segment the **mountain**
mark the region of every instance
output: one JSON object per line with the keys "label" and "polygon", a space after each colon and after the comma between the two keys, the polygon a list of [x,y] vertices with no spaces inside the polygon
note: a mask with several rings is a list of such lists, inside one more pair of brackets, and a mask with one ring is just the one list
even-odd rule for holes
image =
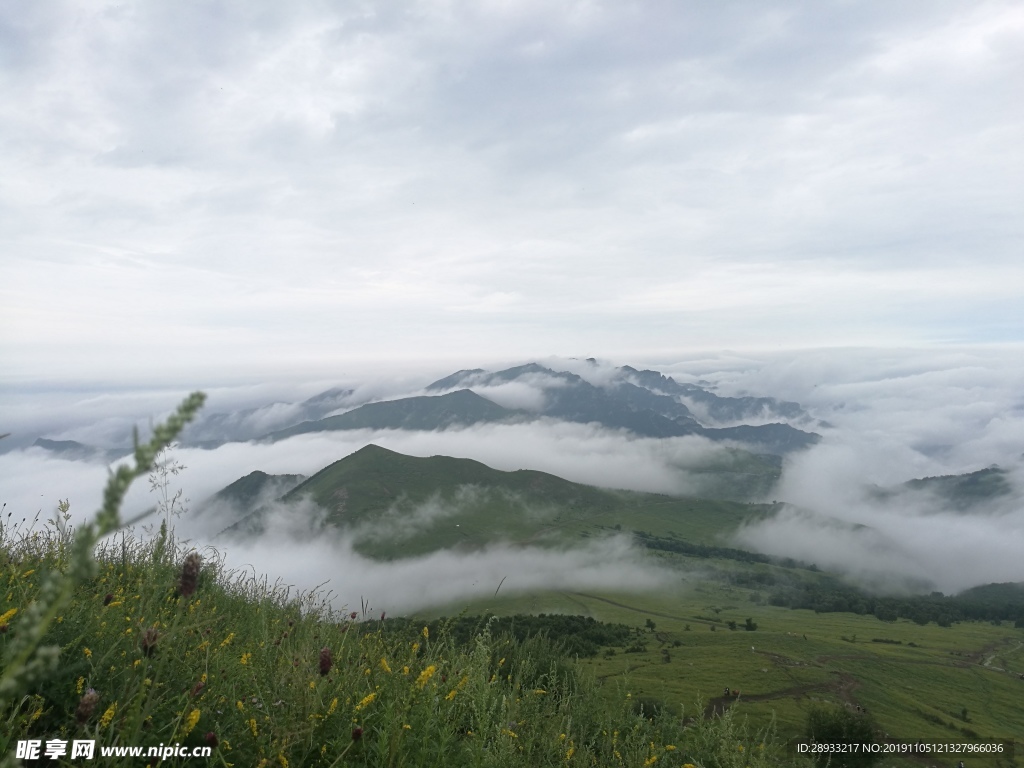
{"label": "mountain", "polygon": [[44,438],[37,438],[32,445],[55,454],[63,459],[75,461],[84,461],[104,463],[110,463],[131,453],[131,448],[117,449],[107,449],[70,440],[52,440]]}
{"label": "mountain", "polygon": [[932,493],[960,508],[967,508],[979,503],[1009,495],[1012,491],[1007,471],[997,466],[993,466],[966,474],[929,477],[911,480],[903,484],[905,488]]}
{"label": "mountain", "polygon": [[998,466],[994,465],[987,468],[963,474],[936,476],[913,479],[895,487],[883,488],[874,487],[869,490],[873,498],[881,500],[890,500],[902,493],[911,492],[923,492],[935,497],[948,507],[964,512],[983,507],[1011,495],[1013,490],[1007,471]]}
{"label": "mountain", "polygon": [[336,386],[298,403],[275,402],[259,407],[226,412],[201,412],[195,421],[186,426],[179,441],[182,445],[194,447],[213,448],[228,442],[245,441],[260,438],[272,430],[284,428],[305,421],[321,419],[340,409],[350,407],[354,404],[355,390]]}
{"label": "mountain", "polygon": [[[716,403],[717,413],[756,413],[762,417],[772,408],[790,413],[803,413],[795,403],[783,403],[767,398],[721,398],[692,385],[682,385],[653,371],[637,371],[631,368],[618,369],[618,376],[606,386],[596,386],[578,375],[532,363],[491,373],[480,369],[460,371],[427,385],[426,390],[445,394],[412,397],[364,405],[343,414],[300,424],[266,435],[274,441],[302,433],[343,429],[409,429],[432,430],[496,421],[523,421],[542,416],[577,423],[597,423],[607,428],[626,430],[640,436],[658,438],[698,435],[717,441],[738,441],[756,450],[780,455],[814,445],[821,437],[783,423],[707,427],[701,423],[683,401],[683,393],[703,392],[701,403]],[[474,387],[484,390],[516,382],[543,393],[540,409],[532,412],[502,407],[469,388]]]}
{"label": "mountain", "polygon": [[273,475],[257,470],[235,481],[219,491],[204,503],[204,506],[211,503],[224,502],[235,504],[241,507],[249,507],[263,500],[273,499],[277,498],[291,490],[306,479],[305,475],[293,474]]}
{"label": "mountain", "polygon": [[504,408],[468,390],[460,390],[443,396],[420,396],[366,404],[342,414],[315,421],[308,421],[267,435],[267,439],[278,440],[304,433],[334,430],[359,429],[387,429],[432,430],[461,426],[467,426],[478,423],[510,420],[517,416],[518,412]]}
{"label": "mountain", "polygon": [[620,530],[641,530],[661,536],[677,535],[696,543],[712,543],[744,522],[764,516],[770,507],[610,490],[574,483],[550,474],[533,470],[499,471],[474,460],[439,456],[425,458],[406,456],[371,444],[315,473],[283,495],[276,504],[257,508],[221,534],[227,538],[246,538],[269,530],[275,523],[275,515],[288,515],[282,508],[294,508],[308,498],[323,511],[309,535],[328,529],[347,531],[362,554],[383,559],[406,557],[447,548],[478,548],[501,541],[523,544],[558,545]]}

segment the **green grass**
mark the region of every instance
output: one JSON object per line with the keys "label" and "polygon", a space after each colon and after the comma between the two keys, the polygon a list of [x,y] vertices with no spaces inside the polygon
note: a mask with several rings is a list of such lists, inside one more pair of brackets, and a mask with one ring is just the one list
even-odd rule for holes
{"label": "green grass", "polygon": [[[638,627],[647,650],[626,654],[624,646],[581,662],[609,691],[623,685],[636,696],[651,697],[674,706],[699,700],[707,703],[707,713],[721,711],[723,703],[757,728],[773,722],[784,739],[801,733],[812,705],[826,703],[866,707],[884,731],[903,739],[971,740],[977,737],[1015,740],[1018,751],[1024,744],[1024,720],[1020,703],[1024,688],[1024,631],[1010,626],[963,622],[947,628],[901,620],[892,623],[850,613],[817,613],[751,603],[752,591],[713,580],[681,580],[676,588],[655,594],[548,593],[500,597],[458,607],[471,613],[490,611],[500,615],[528,612],[567,612]],[[722,700],[723,688],[740,690],[740,697]],[[741,629],[749,616],[759,626],[753,633]],[[956,765],[956,761],[933,760],[934,765]],[[451,609],[439,609],[423,615],[440,615]],[[735,621],[739,629],[730,632],[727,622]],[[656,624],[653,633],[645,624],[649,620]],[[895,761],[891,765],[920,765]],[[968,722],[960,717],[966,707]]]}
{"label": "green grass", "polygon": [[[634,711],[636,693],[604,685],[542,638],[517,642],[490,634],[486,621],[469,644],[456,644],[448,633],[396,632],[380,622],[331,611],[313,595],[291,595],[249,575],[224,572],[212,552],[206,553],[196,591],[185,596],[182,554],[169,539],[142,542],[123,532],[97,550],[98,572],[80,585],[46,633],[46,641],[60,647],[60,665],[29,693],[0,711],[0,754],[10,753],[17,739],[95,739],[98,746],[213,745],[213,765],[260,766],[406,765],[485,766],[625,765],[765,766],[785,764],[779,743],[731,718],[697,718],[684,731],[678,711],[651,721]],[[0,528],[0,615],[4,615],[0,649],[4,653],[26,628],[20,620],[50,573],[69,568],[71,534],[54,527],[26,537]],[[85,704],[92,689],[100,698],[90,707]],[[139,764],[112,758],[104,764]]]}

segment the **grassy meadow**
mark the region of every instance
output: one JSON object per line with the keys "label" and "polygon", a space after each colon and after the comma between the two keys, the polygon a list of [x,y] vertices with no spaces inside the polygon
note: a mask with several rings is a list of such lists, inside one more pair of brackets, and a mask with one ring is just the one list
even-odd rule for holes
{"label": "grassy meadow", "polygon": [[[803,734],[812,712],[830,712],[839,722],[871,725],[894,738],[951,741],[1011,739],[1024,748],[1024,632],[1007,622],[917,623],[849,613],[818,613],[769,604],[764,585],[827,582],[828,577],[805,563],[769,563],[723,547],[726,534],[744,521],[771,513],[772,506],[591,489],[539,472],[498,472],[476,462],[440,457],[417,459],[370,446],[326,468],[299,485],[339,520],[373,525],[433,498],[454,502],[455,511],[417,534],[418,550],[366,552],[384,559],[455,546],[481,547],[498,540],[557,547],[604,535],[631,535],[648,546],[646,556],[673,574],[674,586],[643,594],[571,592],[512,594],[436,609],[401,621],[368,614],[359,606],[332,607],[318,594],[296,594],[255,574],[226,571],[215,549],[194,550],[174,537],[167,472],[162,475],[164,524],[157,535],[139,536],[120,522],[119,505],[131,481],[154,470],[159,454],[203,400],[197,396],[136,452],[136,465],[113,474],[96,520],[72,531],[65,502],[52,523],[40,530],[0,519],[0,768],[18,765],[13,746],[21,739],[94,739],[100,747],[176,745],[211,748],[213,765],[261,768],[299,766],[670,766],[674,768],[807,767],[811,762],[786,750],[785,741]],[[621,625],[615,641],[575,658],[553,634],[513,638],[491,616],[569,613]],[[955,766],[956,759],[879,760],[885,766]],[[985,759],[992,768],[1017,766],[1013,758]],[[140,765],[140,758],[106,758],[110,765]],[[186,764],[189,760],[171,758],[149,764]],[[79,764],[61,757],[49,765]]]}

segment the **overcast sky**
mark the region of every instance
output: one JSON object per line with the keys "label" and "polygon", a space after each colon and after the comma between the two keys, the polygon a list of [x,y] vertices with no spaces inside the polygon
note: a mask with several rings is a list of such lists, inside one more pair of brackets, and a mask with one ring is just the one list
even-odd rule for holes
{"label": "overcast sky", "polygon": [[1024,342],[1024,6],[1017,2],[421,2],[41,2],[0,4],[0,381],[23,383],[47,379],[187,379],[199,387],[234,374],[322,373],[348,360],[475,359],[544,355],[668,355],[683,349]]}

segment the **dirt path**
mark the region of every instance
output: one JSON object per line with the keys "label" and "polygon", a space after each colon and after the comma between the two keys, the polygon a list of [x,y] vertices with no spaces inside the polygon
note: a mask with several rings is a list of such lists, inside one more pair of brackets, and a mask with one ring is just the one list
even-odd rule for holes
{"label": "dirt path", "polygon": [[818,692],[823,693],[835,693],[843,702],[855,707],[857,703],[853,696],[853,692],[860,684],[853,675],[843,672],[832,672],[836,675],[837,680],[821,683],[800,685],[760,694],[740,695],[736,697],[730,696],[721,696],[711,699],[704,708],[705,718],[723,714],[732,704],[738,701],[749,702],[757,702],[783,698],[801,698],[810,693]]}
{"label": "dirt path", "polygon": [[710,625],[716,624],[714,622],[688,617],[684,617],[653,611],[649,611],[601,597],[584,593],[575,592],[574,594],[584,598],[594,600],[636,612],[645,615],[671,619],[691,623]]}

